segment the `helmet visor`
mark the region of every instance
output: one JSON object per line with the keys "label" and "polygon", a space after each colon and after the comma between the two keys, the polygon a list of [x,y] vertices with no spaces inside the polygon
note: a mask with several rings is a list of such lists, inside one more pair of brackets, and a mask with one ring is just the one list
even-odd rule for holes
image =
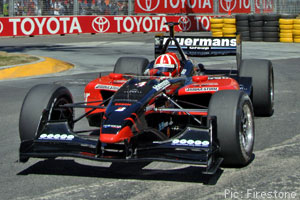
{"label": "helmet visor", "polygon": [[157,64],[153,66],[155,67],[153,68],[157,69],[162,72],[173,72],[175,70],[176,66],[173,64]]}

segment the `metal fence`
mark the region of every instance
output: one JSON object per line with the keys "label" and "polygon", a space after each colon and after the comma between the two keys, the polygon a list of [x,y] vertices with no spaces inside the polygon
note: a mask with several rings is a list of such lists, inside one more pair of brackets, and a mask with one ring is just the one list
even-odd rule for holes
{"label": "metal fence", "polygon": [[277,0],[276,3],[276,12],[282,14],[300,14],[300,0]]}
{"label": "metal fence", "polygon": [[0,16],[50,16],[73,15],[126,15],[130,14],[129,10],[133,11],[133,7],[129,8],[128,4],[134,2],[129,0],[0,0]]}
{"label": "metal fence", "polygon": [[[0,0],[0,16],[5,16],[9,17],[16,16],[50,16],[75,15],[135,15],[134,8],[135,0]],[[274,8],[272,12],[282,14],[300,14],[300,0],[247,0],[251,2],[251,10],[253,13],[255,5],[262,8],[271,3]],[[218,8],[219,0],[213,0],[214,6],[214,15],[218,15]],[[265,11],[261,9],[261,14]],[[202,13],[192,13],[195,14],[204,14]],[[232,0],[224,0],[227,1],[234,1]],[[152,0],[145,0],[150,1]]]}

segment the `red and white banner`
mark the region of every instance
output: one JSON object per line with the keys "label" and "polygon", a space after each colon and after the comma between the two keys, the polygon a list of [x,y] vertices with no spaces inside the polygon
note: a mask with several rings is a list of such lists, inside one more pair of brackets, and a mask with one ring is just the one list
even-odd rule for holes
{"label": "red and white banner", "polygon": [[[251,13],[251,6],[252,0],[220,0],[219,3],[219,13]],[[269,12],[273,12],[273,0],[254,0],[255,5],[255,12],[257,13],[261,13],[259,12],[263,11],[263,13]]]}
{"label": "red and white banner", "polygon": [[209,19],[213,16],[63,16],[59,17],[26,17],[0,18],[0,36],[19,36],[42,35],[67,34],[94,33],[115,33],[138,32],[164,32],[168,31],[168,26],[164,24],[167,22],[180,22],[180,25],[175,27],[175,31],[206,31],[210,30],[210,24]]}
{"label": "red and white banner", "polygon": [[138,13],[190,13],[188,14],[195,13],[213,13],[213,0],[136,0],[135,3],[135,12]]}
{"label": "red and white banner", "polygon": [[255,0],[255,12],[257,13],[261,13],[261,11],[264,13],[272,13],[274,10],[274,0]]}

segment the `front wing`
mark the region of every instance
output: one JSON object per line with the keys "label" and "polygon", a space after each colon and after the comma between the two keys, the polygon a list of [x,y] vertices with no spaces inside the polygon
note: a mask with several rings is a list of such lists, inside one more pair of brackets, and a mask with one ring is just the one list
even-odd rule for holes
{"label": "front wing", "polygon": [[133,143],[134,138],[130,141],[125,140],[125,142],[113,144],[104,144],[99,141],[99,136],[91,134],[87,135],[79,134],[72,131],[66,122],[51,122],[47,123],[43,130],[33,141],[23,141],[20,146],[20,162],[26,162],[30,157],[41,158],[72,157],[82,158],[96,161],[113,162],[139,162],[160,161],[180,163],[200,165],[204,168],[203,173],[208,174],[214,174],[217,170],[224,159],[217,156],[218,146],[215,142],[214,133],[215,125],[214,120],[209,120],[209,126],[200,128],[198,127],[188,126],[181,132],[174,137],[164,141],[156,141],[142,144],[138,143]]}

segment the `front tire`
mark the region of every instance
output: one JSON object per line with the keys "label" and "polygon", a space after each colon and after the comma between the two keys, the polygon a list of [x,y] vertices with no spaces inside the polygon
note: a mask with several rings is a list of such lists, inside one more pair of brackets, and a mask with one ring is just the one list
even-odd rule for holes
{"label": "front tire", "polygon": [[239,167],[247,165],[251,161],[254,143],[255,130],[254,127],[254,118],[252,104],[250,99],[248,95],[241,91],[231,90],[224,90],[215,93],[212,97],[209,104],[208,116],[216,116],[217,120],[217,138],[219,142],[220,148],[219,154],[224,158],[223,164],[227,166],[237,166]]}
{"label": "front tire", "polygon": [[19,131],[21,142],[28,141],[32,141],[38,137],[39,132],[47,121],[54,120],[67,120],[71,128],[73,128],[73,108],[61,108],[58,106],[69,103],[73,103],[73,99],[71,94],[69,90],[62,86],[51,84],[41,84],[33,87],[27,94],[23,102],[20,115],[19,124]]}

